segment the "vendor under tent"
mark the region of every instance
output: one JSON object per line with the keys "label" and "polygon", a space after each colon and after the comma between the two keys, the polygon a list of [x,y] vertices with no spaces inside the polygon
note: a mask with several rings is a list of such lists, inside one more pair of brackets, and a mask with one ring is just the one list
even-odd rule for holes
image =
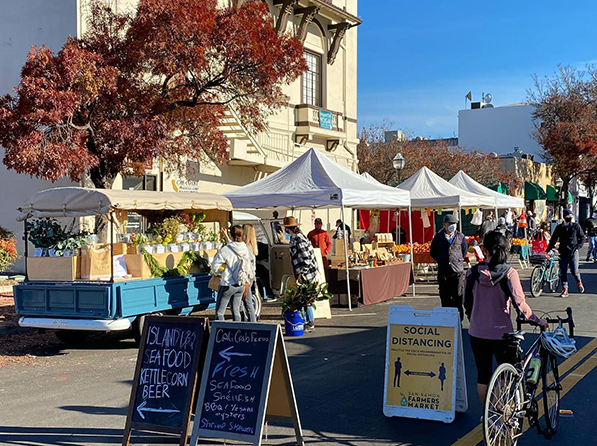
{"label": "vendor under tent", "polygon": [[515,208],[520,209],[524,208],[524,199],[507,195],[500,193],[482,185],[467,175],[464,171],[460,170],[449,182],[454,185],[469,192],[476,194],[494,197],[496,202],[496,209],[504,209]]}
{"label": "vendor under tent", "polygon": [[[271,175],[223,195],[232,202],[234,209],[246,209],[283,208],[295,210],[300,209],[325,209],[341,207],[341,220],[345,223],[344,207],[363,209],[385,209],[408,208],[410,213],[410,192],[396,189],[367,179],[334,162],[316,149],[311,149],[289,164]],[[350,289],[348,253],[348,239],[344,237],[344,251],[347,274],[347,290],[350,297]],[[349,309],[352,301],[348,299]]]}

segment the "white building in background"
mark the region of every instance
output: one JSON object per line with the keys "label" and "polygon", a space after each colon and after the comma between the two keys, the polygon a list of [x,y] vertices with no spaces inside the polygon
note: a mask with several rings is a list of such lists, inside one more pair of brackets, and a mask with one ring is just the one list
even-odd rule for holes
{"label": "white building in background", "polygon": [[[209,161],[188,160],[185,174],[181,177],[173,177],[162,171],[158,162],[148,165],[144,177],[116,178],[113,188],[176,191],[204,191],[222,193],[250,183],[286,165],[312,147],[322,151],[333,160],[355,171],[357,167],[357,27],[362,22],[357,16],[358,0],[266,0],[276,28],[280,32],[290,32],[302,40],[309,69],[292,84],[283,88],[288,104],[270,118],[267,132],[253,134],[246,130],[230,112],[226,117],[223,129],[229,140],[229,163],[219,166]],[[0,14],[0,95],[10,93],[20,80],[20,72],[31,45],[46,45],[56,52],[60,50],[69,35],[80,35],[85,29],[86,0],[2,0]],[[0,224],[17,233],[19,240],[18,250],[21,254],[25,248],[21,240],[23,225],[16,222],[16,208],[35,192],[48,188],[71,184],[65,180],[53,184],[8,171],[0,161]],[[119,9],[135,7],[137,0],[106,0]],[[325,211],[319,216],[332,222],[339,217],[339,213]],[[236,4],[241,0],[219,0],[221,5]],[[15,270],[23,270],[22,258],[16,265]],[[0,158],[5,154],[0,146]]]}
{"label": "white building in background", "polygon": [[532,117],[533,105],[520,103],[507,106],[495,107],[488,107],[460,110],[458,114],[458,142],[460,146],[472,150],[477,150],[488,153],[494,152],[500,155],[511,153],[517,148],[524,153],[534,155],[537,160],[543,148],[533,139],[534,126]]}

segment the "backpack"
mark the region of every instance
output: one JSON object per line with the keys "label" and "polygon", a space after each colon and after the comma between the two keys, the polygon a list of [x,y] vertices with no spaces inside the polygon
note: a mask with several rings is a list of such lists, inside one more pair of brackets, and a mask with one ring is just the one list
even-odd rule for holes
{"label": "backpack", "polygon": [[[471,274],[467,277],[465,289],[464,304],[465,313],[470,322],[474,300],[473,289],[474,285],[479,279],[480,275],[479,268],[479,263],[471,268]],[[507,275],[498,282],[507,298],[511,300],[513,306],[519,315],[521,314],[513,297],[513,294],[508,284],[508,280]]]}
{"label": "backpack", "polygon": [[236,279],[238,284],[246,284],[251,282],[254,278],[254,272],[252,269],[252,263],[250,258],[247,254],[241,255],[230,246],[228,246],[233,253],[237,256],[240,262],[240,267],[238,271]]}

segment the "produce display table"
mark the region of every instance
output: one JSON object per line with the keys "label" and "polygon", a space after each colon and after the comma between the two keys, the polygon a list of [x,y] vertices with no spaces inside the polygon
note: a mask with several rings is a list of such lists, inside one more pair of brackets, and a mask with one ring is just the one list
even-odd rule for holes
{"label": "produce display table", "polygon": [[[406,293],[410,284],[412,284],[414,279],[410,263],[398,263],[371,268],[363,267],[351,267],[349,272],[351,284],[351,290],[358,290],[359,301],[364,305],[369,305],[385,301],[402,295]],[[346,274],[346,270],[330,268],[326,270],[326,279],[328,283],[328,292],[335,294],[347,294]]]}

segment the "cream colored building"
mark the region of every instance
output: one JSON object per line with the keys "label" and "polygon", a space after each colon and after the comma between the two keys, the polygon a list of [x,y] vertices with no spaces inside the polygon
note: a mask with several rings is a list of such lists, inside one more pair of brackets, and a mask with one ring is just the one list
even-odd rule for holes
{"label": "cream colored building", "polygon": [[[361,22],[357,15],[357,0],[266,0],[278,31],[291,33],[303,41],[309,70],[292,84],[283,88],[288,104],[270,118],[267,132],[256,134],[246,131],[232,112],[227,113],[223,129],[229,140],[229,163],[219,166],[209,161],[188,160],[183,176],[171,176],[161,170],[159,160],[149,166],[145,176],[140,178],[118,178],[113,187],[156,190],[203,191],[222,193],[250,183],[286,165],[310,148],[315,147],[337,162],[353,170],[357,169],[357,27]],[[0,36],[3,42],[19,41],[18,49],[5,45],[0,48],[0,67],[8,75],[0,77],[0,94],[7,94],[19,81],[19,74],[29,47],[46,43],[56,52],[70,35],[83,33],[85,28],[85,0],[33,0],[25,2],[13,0],[7,2],[0,20]],[[8,171],[0,165],[0,204],[6,211],[0,215],[0,224],[22,235],[22,226],[16,223],[14,209],[34,192],[57,185]],[[107,0],[118,8],[134,8],[137,0]],[[340,214],[326,211],[322,216],[325,220],[333,222]],[[244,0],[220,0],[223,5]],[[23,269],[21,261],[16,269]],[[18,251],[23,251],[22,242]]]}

